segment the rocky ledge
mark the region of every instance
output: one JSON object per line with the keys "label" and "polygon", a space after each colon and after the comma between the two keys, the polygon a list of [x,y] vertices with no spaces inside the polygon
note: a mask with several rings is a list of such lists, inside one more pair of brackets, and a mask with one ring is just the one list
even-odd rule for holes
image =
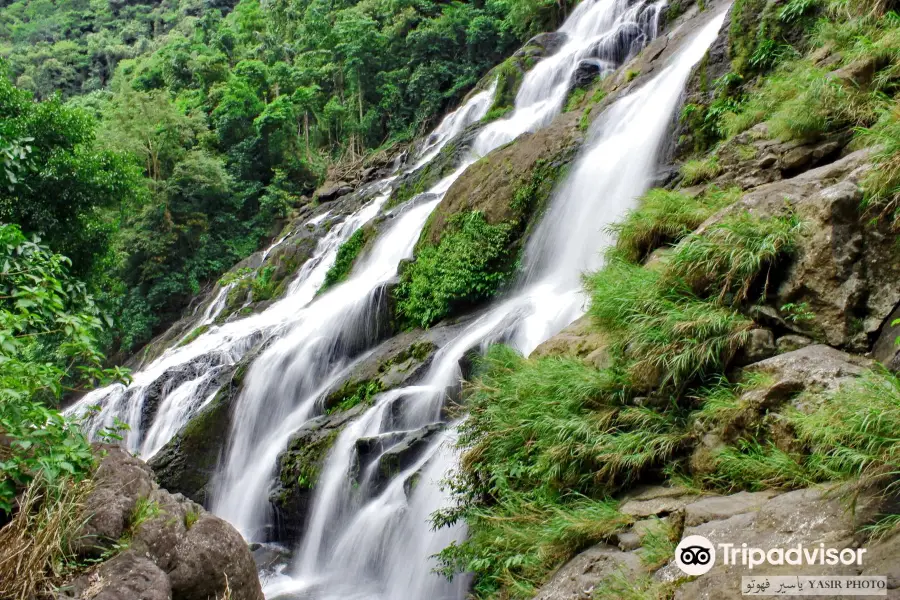
{"label": "rocky ledge", "polygon": [[94,487],[82,507],[83,523],[73,548],[81,561],[102,561],[95,567],[62,586],[58,598],[64,600],[207,600],[228,597],[232,600],[264,600],[254,560],[242,536],[229,524],[180,494],[172,494],[156,485],[151,468],[119,447],[103,446],[97,449],[105,454],[94,477]]}

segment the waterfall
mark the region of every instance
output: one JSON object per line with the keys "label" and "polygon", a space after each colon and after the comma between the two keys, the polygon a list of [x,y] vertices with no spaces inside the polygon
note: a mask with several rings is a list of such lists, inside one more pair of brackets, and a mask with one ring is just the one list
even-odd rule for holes
{"label": "waterfall", "polygon": [[[576,72],[587,64],[602,73],[618,67],[655,36],[663,0],[584,0],[561,28],[565,43],[526,74],[509,117],[485,125],[455,171],[421,195],[390,211],[384,210],[397,175],[376,181],[357,192],[368,199],[346,219],[324,212],[303,225],[329,228],[280,299],[258,314],[214,325],[231,289],[221,286],[198,322],[209,327],[194,339],[185,338],[134,375],[133,383],[94,390],[69,410],[72,414],[99,407],[85,422],[91,436],[118,418],[130,426],[124,445],[148,459],[162,447],[217,393],[223,378],[254,348],[264,348],[248,367],[240,395],[235,398],[227,448],[214,483],[212,510],[232,522],[248,539],[263,539],[271,520],[268,496],[277,459],[295,430],[322,411],[322,396],[388,332],[383,320],[388,285],[402,260],[409,258],[429,216],[452,185],[474,161],[523,134],[545,127],[562,109]],[[325,461],[315,490],[307,530],[292,565],[266,586],[267,597],[298,592],[318,599],[398,600],[408,598],[461,599],[468,585],[464,577],[450,582],[432,573],[432,555],[466,533],[460,528],[430,529],[429,516],[449,501],[437,482],[453,469],[455,428],[444,423],[444,402],[458,390],[461,358],[469,351],[495,341],[506,341],[526,353],[585,312],[579,274],[600,265],[600,251],[609,244],[603,227],[619,219],[649,185],[657,154],[691,67],[701,58],[722,22],[713,22],[655,78],[611,106],[588,133],[587,145],[564,183],[554,193],[547,212],[525,248],[523,274],[515,288],[438,351],[424,378],[416,385],[377,395],[372,406],[342,431]],[[432,161],[451,140],[483,118],[493,101],[496,81],[446,118],[410,158],[411,171]],[[375,440],[385,449],[408,436],[420,436],[422,452],[386,481],[375,476],[379,455],[361,465],[358,451],[360,440]],[[378,232],[346,281],[317,296],[341,244],[367,223]],[[264,256],[291,237],[291,232],[266,249]]]}
{"label": "waterfall", "polygon": [[585,63],[598,69],[601,75],[615,69],[636,54],[657,34],[659,15],[665,1],[653,2],[626,0],[595,0],[595,2],[581,2],[559,30],[565,37],[565,43],[557,52],[541,61],[526,74],[515,100],[515,110],[509,117],[492,122],[481,131],[474,145],[474,152],[480,157],[526,132],[532,132],[549,124],[562,109],[576,71]]}
{"label": "waterfall", "polygon": [[[466,534],[462,527],[432,530],[428,516],[451,502],[439,484],[452,472],[456,462],[452,449],[453,427],[439,435],[414,463],[397,474],[386,486],[374,488],[371,478],[372,464],[362,469],[356,451],[359,441],[423,429],[440,420],[441,408],[460,380],[459,361],[468,350],[503,340],[526,354],[584,313],[586,301],[579,282],[582,272],[601,266],[602,252],[612,241],[604,232],[605,227],[621,218],[652,183],[657,157],[690,72],[713,42],[724,22],[724,14],[712,19],[659,75],[609,108],[589,133],[589,140],[569,176],[554,192],[549,210],[525,249],[526,269],[514,291],[471,324],[439,352],[422,383],[381,394],[371,408],[340,434],[322,470],[304,542],[293,567],[266,585],[267,597],[308,597],[323,600],[358,598],[389,600],[412,598],[463,599],[468,585],[465,577],[451,582],[433,573],[433,554]],[[404,401],[402,419],[390,418],[393,404]]]}
{"label": "waterfall", "polygon": [[[83,417],[86,434],[94,438],[102,428],[112,426],[117,418],[129,428],[124,433],[124,446],[148,460],[160,449],[213,397],[218,388],[216,378],[209,376],[210,371],[234,365],[263,339],[269,336],[277,337],[308,317],[303,311],[314,299],[336,257],[340,246],[357,230],[378,215],[390,196],[396,175],[369,184],[359,192],[370,200],[343,221],[333,220],[331,229],[319,242],[311,258],[305,262],[287,289],[285,296],[260,313],[217,326],[212,325],[225,307],[228,295],[237,282],[221,287],[195,325],[210,328],[189,342],[190,331],[149,364],[135,374],[130,385],[115,384],[92,391],[66,410],[67,414]],[[496,86],[495,80],[488,89],[474,96],[459,110],[449,114],[438,129],[440,133],[416,156],[417,164],[427,162],[425,154],[433,158],[461,130],[482,118],[488,109]],[[301,227],[319,227],[329,219],[331,210],[305,221]],[[262,260],[295,233],[289,231],[262,252]],[[443,184],[448,189],[451,182]]]}

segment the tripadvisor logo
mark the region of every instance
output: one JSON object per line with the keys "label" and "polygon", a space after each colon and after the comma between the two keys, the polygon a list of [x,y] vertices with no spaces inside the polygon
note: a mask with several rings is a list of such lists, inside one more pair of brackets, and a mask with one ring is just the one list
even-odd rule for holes
{"label": "tripadvisor logo", "polygon": [[[719,543],[718,548],[721,552],[722,565],[739,565],[747,567],[751,570],[762,565],[821,565],[825,566],[848,565],[862,566],[863,556],[868,550],[862,548],[846,548],[842,549],[828,548],[821,542],[818,547],[799,544],[789,548],[773,548],[767,551],[760,548],[750,547],[745,543],[738,547],[731,543]],[[716,560],[716,547],[705,536],[692,535],[681,540],[675,551],[675,563],[685,573],[692,576],[703,575],[711,570]]]}
{"label": "tripadvisor logo", "polygon": [[705,574],[714,567],[715,559],[715,548],[711,542],[705,537],[697,535],[692,535],[683,539],[678,545],[675,551],[675,560],[678,567],[685,573],[692,576],[697,576]]}

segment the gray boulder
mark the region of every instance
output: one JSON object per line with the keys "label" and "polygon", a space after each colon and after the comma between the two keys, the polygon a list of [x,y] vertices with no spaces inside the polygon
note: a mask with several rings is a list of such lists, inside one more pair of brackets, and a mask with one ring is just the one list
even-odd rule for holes
{"label": "gray boulder", "polygon": [[127,549],[63,586],[65,598],[117,600],[205,600],[224,596],[228,589],[233,600],[262,600],[263,596],[254,561],[242,537],[231,525],[179,494],[172,494],[156,485],[151,468],[119,447],[104,446],[99,449],[105,453],[94,478],[95,486],[85,502],[83,510],[84,522],[74,548],[81,557],[103,558],[96,552],[114,550],[113,544],[121,545],[126,540]]}

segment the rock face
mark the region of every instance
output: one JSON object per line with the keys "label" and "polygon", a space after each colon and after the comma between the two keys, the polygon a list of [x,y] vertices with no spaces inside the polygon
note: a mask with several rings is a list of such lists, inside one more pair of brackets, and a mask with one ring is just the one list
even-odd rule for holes
{"label": "rock face", "polygon": [[156,474],[158,482],[167,489],[182,494],[200,504],[207,505],[209,498],[209,485],[226,444],[231,426],[233,404],[240,392],[242,381],[247,369],[260,350],[256,349],[247,354],[237,367],[229,380],[224,383],[214,398],[187,423],[149,462]]}
{"label": "rock face", "polygon": [[[828,165],[808,171],[799,176],[759,187],[747,193],[742,200],[718,213],[702,226],[701,231],[728,215],[746,212],[762,218],[777,216],[791,210],[802,220],[804,227],[796,257],[780,268],[778,281],[771,281],[767,305],[754,317],[775,327],[855,352],[867,352],[877,337],[884,323],[900,302],[900,247],[887,224],[871,224],[860,212],[862,193],[858,184],[867,169],[867,152],[861,151]],[[805,305],[814,318],[800,323],[793,322],[782,310],[787,304]]]}
{"label": "rock face", "polygon": [[307,515],[320,471],[328,452],[344,427],[368,408],[364,403],[347,410],[320,416],[307,422],[290,438],[287,448],[278,458],[278,482],[269,497],[275,512],[275,528],[272,535],[275,541],[290,543],[301,539],[305,526]]}
{"label": "rock face", "polygon": [[320,188],[314,193],[314,197],[320,202],[330,202],[335,200],[352,192],[353,188],[349,183],[342,181],[334,183],[327,183]]}
{"label": "rock face", "polygon": [[[686,489],[652,486],[638,491],[619,508],[625,513],[650,519],[636,521],[630,530],[618,534],[620,549],[603,543],[587,549],[566,563],[539,591],[534,600],[588,600],[594,597],[594,592],[614,581],[629,585],[640,580],[668,591],[665,595],[629,595],[621,597],[673,597],[679,600],[737,600],[742,597],[740,583],[743,575],[883,575],[888,577],[888,598],[900,598],[900,564],[896,559],[900,541],[900,533],[881,540],[866,540],[859,533],[859,527],[889,507],[882,497],[861,496],[853,511],[835,490],[824,488],[804,489],[783,493],[768,491],[755,493],[741,492],[727,496],[711,495],[700,497]],[[767,565],[751,570],[745,565],[725,565],[718,549],[713,570],[696,578],[686,577],[675,564],[673,555],[660,569],[643,564],[638,546],[650,528],[661,524],[674,532],[676,541],[692,535],[702,535],[714,544],[729,543],[740,549],[742,543],[766,550],[779,547],[788,548],[801,544],[808,548],[819,548],[820,544],[839,550],[866,547],[862,565]]]}
{"label": "rock face", "polygon": [[611,359],[609,353],[610,342],[607,337],[593,325],[590,315],[584,315],[562,331],[541,344],[530,355],[537,358],[549,356],[564,356],[574,358],[579,358],[598,369],[602,369],[611,365]]}
{"label": "rock face", "polygon": [[[850,513],[840,499],[828,496],[824,490],[807,489],[782,494],[760,504],[746,506],[732,514],[710,514],[707,521],[685,528],[683,536],[702,535],[714,544],[727,543],[746,544],[750,547],[769,549],[779,547],[787,548],[802,544],[808,547],[818,547],[821,542],[828,548],[844,549],[858,547],[856,532],[860,520],[871,514],[869,507],[859,506],[856,514]],[[680,600],[723,600],[743,598],[740,587],[741,576],[755,574],[743,565],[726,565],[717,557],[716,566],[708,573],[679,587],[674,597]],[[800,567],[789,565],[766,565],[759,573],[767,576],[790,575],[859,575],[864,567],[854,565],[850,566],[806,565]],[[682,573],[671,563],[657,575],[664,579],[680,577]]]}
{"label": "rock face", "polygon": [[615,547],[604,544],[598,544],[573,558],[557,571],[553,578],[540,589],[534,600],[592,600],[595,586],[607,578],[618,573],[637,573],[641,566],[640,557],[635,553],[621,551]]}
{"label": "rock face", "polygon": [[226,522],[205,511],[202,507],[179,494],[171,494],[154,483],[152,470],[143,462],[117,447],[101,447],[106,453],[94,477],[95,488],[86,500],[83,510],[85,521],[75,549],[82,558],[98,558],[126,539],[128,548],[63,587],[64,594],[59,598],[121,600],[204,600],[225,596],[227,589],[234,600],[262,600],[263,596],[252,555],[240,534]]}
{"label": "rock face", "polygon": [[733,442],[746,432],[761,426],[770,433],[773,443],[786,452],[797,451],[795,438],[785,427],[777,415],[784,406],[791,405],[803,411],[815,411],[814,394],[834,391],[842,384],[863,374],[873,364],[869,360],[842,352],[824,345],[811,345],[795,351],[779,355],[746,367],[743,372],[746,377],[755,374],[760,381],[743,392],[738,400],[741,410],[726,420],[711,428],[696,430],[695,437],[699,440],[690,459],[690,469],[697,474],[714,472],[714,454],[726,444]]}

